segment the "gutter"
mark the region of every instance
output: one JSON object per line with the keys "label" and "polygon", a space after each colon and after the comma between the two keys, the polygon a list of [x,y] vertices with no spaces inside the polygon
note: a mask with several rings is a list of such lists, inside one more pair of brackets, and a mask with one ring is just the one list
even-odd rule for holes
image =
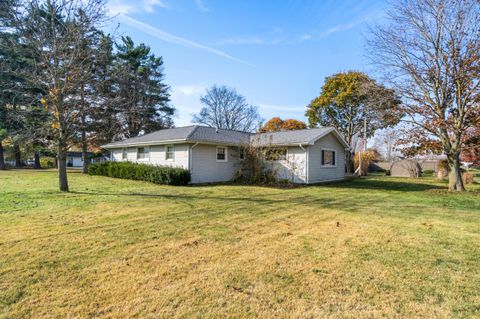
{"label": "gutter", "polygon": [[175,140],[169,140],[154,142],[143,142],[124,144],[117,145],[113,144],[108,144],[100,146],[100,148],[107,149],[119,148],[128,147],[141,146],[146,145],[150,146],[170,144],[180,142],[185,142],[188,140],[184,139],[177,139]]}

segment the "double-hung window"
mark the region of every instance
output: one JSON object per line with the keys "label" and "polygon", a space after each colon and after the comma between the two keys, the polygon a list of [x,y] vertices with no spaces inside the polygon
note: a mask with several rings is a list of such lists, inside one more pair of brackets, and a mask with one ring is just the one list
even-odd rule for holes
{"label": "double-hung window", "polygon": [[165,159],[169,161],[174,161],[174,154],[175,152],[174,145],[167,145],[165,148]]}
{"label": "double-hung window", "polygon": [[216,148],[216,161],[219,162],[226,162],[227,160],[227,148],[225,147],[220,147],[220,146]]}
{"label": "double-hung window", "polygon": [[124,148],[122,150],[122,160],[125,160],[123,161],[127,160],[128,156],[127,150],[128,149]]}
{"label": "double-hung window", "polygon": [[335,167],[336,165],[336,152],[332,150],[322,150],[321,153],[321,165],[325,167]]}
{"label": "double-hung window", "polygon": [[137,150],[137,160],[149,160],[149,148],[147,147],[138,147]]}
{"label": "double-hung window", "polygon": [[245,158],[245,149],[241,147],[239,149],[239,160],[244,160]]}

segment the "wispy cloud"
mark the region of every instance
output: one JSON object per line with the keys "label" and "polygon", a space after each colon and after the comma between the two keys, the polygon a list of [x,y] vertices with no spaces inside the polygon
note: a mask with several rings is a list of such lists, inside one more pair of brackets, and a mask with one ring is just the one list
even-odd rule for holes
{"label": "wispy cloud", "polygon": [[197,95],[198,96],[204,93],[206,89],[206,86],[202,84],[192,84],[188,85],[184,85],[174,86],[172,90],[174,94],[181,94],[187,96],[193,96]]}
{"label": "wispy cloud", "polygon": [[194,0],[197,6],[200,10],[204,12],[208,12],[210,11],[208,7],[207,8],[203,1],[204,0]]}
{"label": "wispy cloud", "polygon": [[329,36],[329,35],[340,32],[345,31],[351,29],[364,22],[365,20],[363,19],[361,20],[360,20],[348,23],[342,24],[337,25],[326,30],[322,32],[321,32],[320,36],[323,37]]}
{"label": "wispy cloud", "polygon": [[127,15],[123,14],[119,14],[118,17],[120,19],[126,24],[130,26],[140,30],[163,41],[184,46],[190,48],[197,49],[212,53],[225,58],[247,65],[251,66],[251,64],[243,60],[239,59],[224,52],[188,39],[174,35],[142,22],[135,19]]}
{"label": "wispy cloud", "polygon": [[178,117],[176,121],[176,125],[187,125],[191,124],[191,115],[195,113],[199,112],[202,106],[200,100],[201,95],[206,91],[207,85],[200,83],[196,83],[192,84],[188,84],[174,85],[172,88],[171,100],[173,105],[175,105],[177,112]]}
{"label": "wispy cloud", "polygon": [[124,1],[126,0],[109,0],[107,3],[107,7],[109,14],[113,15],[120,14],[126,14],[142,12],[147,12],[149,13],[154,11],[155,7],[167,9],[171,8],[162,0],[141,0],[135,3]]}
{"label": "wispy cloud", "polygon": [[266,43],[266,40],[258,36],[250,36],[248,37],[234,37],[225,39],[218,41],[219,46],[220,45],[261,45]]}
{"label": "wispy cloud", "polygon": [[312,35],[307,33],[300,36],[300,41],[306,41],[312,39]]}
{"label": "wispy cloud", "polygon": [[337,25],[330,28],[320,33],[320,37],[326,37],[332,34],[344,31],[349,30],[358,26],[373,19],[377,18],[383,14],[382,12],[374,11],[373,12],[358,19],[353,21]]}

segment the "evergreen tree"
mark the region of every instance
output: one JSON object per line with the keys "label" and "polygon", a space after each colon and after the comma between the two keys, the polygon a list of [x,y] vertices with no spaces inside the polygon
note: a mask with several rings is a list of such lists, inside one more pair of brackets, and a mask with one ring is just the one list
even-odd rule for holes
{"label": "evergreen tree", "polygon": [[172,116],[174,115],[175,109],[169,105],[170,100],[169,87],[164,83],[163,62],[162,57],[156,57],[151,51],[149,47],[144,44],[136,46],[130,37],[122,37],[122,42],[115,45],[117,51],[114,58],[113,71],[114,90],[115,98],[114,102],[117,108],[115,112],[119,121],[118,126],[121,130],[117,132],[114,138],[118,139],[124,137],[128,138],[133,137],[156,130],[173,126]]}

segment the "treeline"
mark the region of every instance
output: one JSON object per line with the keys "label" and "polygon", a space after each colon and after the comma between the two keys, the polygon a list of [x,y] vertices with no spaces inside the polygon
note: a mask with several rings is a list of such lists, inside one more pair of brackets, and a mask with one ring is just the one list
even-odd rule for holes
{"label": "treeline", "polygon": [[88,163],[87,151],[109,142],[172,126],[175,110],[170,104],[169,88],[165,83],[162,57],[155,56],[146,44],[137,45],[127,36],[115,39],[101,29],[106,24],[105,4],[103,0],[3,0],[0,4],[0,169],[5,169],[5,148],[11,149],[17,165],[21,165],[22,153],[35,154],[37,168],[39,155],[50,153],[58,158],[60,190],[69,191],[66,170],[66,152],[73,147],[83,150],[84,163]]}

